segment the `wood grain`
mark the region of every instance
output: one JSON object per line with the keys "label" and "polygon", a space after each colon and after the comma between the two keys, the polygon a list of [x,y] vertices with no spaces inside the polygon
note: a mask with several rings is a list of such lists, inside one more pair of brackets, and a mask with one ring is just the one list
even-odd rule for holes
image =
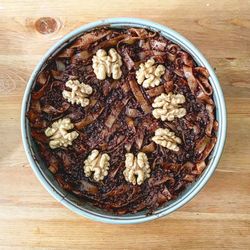
{"label": "wood grain", "polygon": [[[250,155],[250,82],[250,1],[228,0],[221,1],[209,0],[195,0],[183,1],[179,0],[131,1],[100,0],[82,1],[78,0],[62,1],[1,0],[0,5],[0,198],[0,249],[184,249],[250,249]],[[93,222],[76,215],[54,200],[41,185],[31,170],[23,150],[20,133],[20,108],[23,92],[27,81],[34,67],[46,50],[65,34],[83,24],[100,19],[120,16],[140,17],[164,24],[180,32],[194,43],[203,53],[214,67],[221,82],[226,99],[228,116],[228,129],[227,140],[223,156],[214,175],[203,190],[189,203],[170,216],[145,224],[121,226],[109,225]],[[40,21],[45,17],[53,19],[53,27],[47,30]]]}

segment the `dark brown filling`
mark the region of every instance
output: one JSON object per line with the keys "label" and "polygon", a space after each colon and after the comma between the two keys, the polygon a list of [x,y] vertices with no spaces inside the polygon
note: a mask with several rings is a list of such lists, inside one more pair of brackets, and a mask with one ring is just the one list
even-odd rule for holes
{"label": "dark brown filling", "polygon": [[[118,214],[134,213],[143,209],[147,209],[151,212],[167,201],[175,198],[192,182],[202,173],[208,161],[208,157],[216,142],[216,132],[218,125],[214,118],[214,103],[212,97],[212,89],[208,80],[209,74],[205,68],[197,66],[191,56],[175,44],[158,34],[144,29],[131,28],[118,30],[108,29],[99,29],[83,35],[77,39],[55,57],[51,59],[48,65],[39,75],[32,95],[32,100],[27,116],[30,122],[32,136],[39,148],[41,155],[58,182],[63,188],[84,200],[89,200],[95,205]],[[123,59],[122,76],[118,81],[109,78],[100,82],[95,76],[92,66],[92,58],[98,49],[115,48]],[[188,113],[182,118],[176,118],[171,122],[156,120],[152,115],[151,105],[155,97],[164,92],[168,93],[181,94],[185,95],[186,101],[183,106]],[[50,149],[48,144],[49,140],[44,133],[45,129],[61,117],[70,118],[80,136],[73,141],[73,145],[66,148]],[[125,181],[123,174],[125,166],[125,154],[130,151],[136,155],[140,150],[147,154],[151,168],[151,176],[141,185],[133,185]],[[166,72],[163,76],[161,86],[149,89],[144,89],[136,83],[135,72],[141,63],[146,61],[150,58],[154,58],[157,64],[163,64],[166,68]],[[94,148],[111,156],[109,173],[102,181],[97,183],[90,177],[85,177],[83,169],[83,162]],[[90,98],[90,105],[84,108],[79,105],[68,103],[62,96],[62,91],[66,88],[64,83],[70,79],[76,79],[90,85],[94,91]],[[154,135],[154,131],[159,127],[168,128],[181,138],[180,150],[175,152],[154,143],[151,139]]]}

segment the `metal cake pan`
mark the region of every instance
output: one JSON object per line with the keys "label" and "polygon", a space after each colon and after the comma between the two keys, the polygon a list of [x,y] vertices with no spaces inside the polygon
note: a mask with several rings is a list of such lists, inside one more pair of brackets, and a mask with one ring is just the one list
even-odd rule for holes
{"label": "metal cake pan", "polygon": [[[217,166],[222,153],[226,137],[226,110],[224,98],[220,84],[213,69],[205,58],[197,48],[189,41],[181,35],[168,27],[147,20],[132,18],[112,18],[90,23],[80,27],[66,35],[50,48],[37,65],[34,70],[27,84],[23,98],[21,113],[21,129],[23,144],[27,157],[32,168],[37,177],[50,194],[57,200],[72,211],[80,215],[93,220],[103,222],[117,224],[132,224],[150,221],[164,216],[176,210],[191,200],[205,185],[215,170]],[[109,26],[113,28],[139,27],[154,30],[161,33],[165,37],[171,40],[179,45],[192,56],[198,65],[206,67],[210,74],[210,82],[213,88],[213,96],[216,106],[216,118],[219,124],[217,135],[217,142],[209,158],[209,162],[206,168],[196,181],[191,184],[186,190],[182,192],[178,198],[167,203],[159,208],[150,215],[147,215],[147,211],[142,211],[135,214],[130,214],[118,216],[93,206],[91,203],[82,201],[76,197],[68,193],[60,187],[39,155],[38,150],[31,136],[30,131],[29,123],[26,117],[26,113],[29,107],[31,94],[30,94],[34,86],[37,75],[44,67],[49,59],[70,42],[85,32],[103,26]]]}

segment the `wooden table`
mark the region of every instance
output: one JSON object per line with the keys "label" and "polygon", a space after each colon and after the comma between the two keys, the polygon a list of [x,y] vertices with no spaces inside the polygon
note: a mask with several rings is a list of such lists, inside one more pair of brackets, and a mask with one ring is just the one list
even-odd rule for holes
{"label": "wooden table", "polygon": [[[226,1],[194,0],[189,1],[173,0],[168,1],[130,0],[119,1],[113,0],[68,1],[52,0],[33,1],[29,0],[0,0],[0,148],[0,249],[29,249],[33,248],[50,249],[62,248],[69,249],[220,249],[250,249],[250,232],[249,227],[250,211],[250,80],[250,1],[230,0]],[[137,225],[118,226],[92,222],[73,213],[54,200],[41,185],[30,168],[23,149],[20,133],[20,108],[23,92],[32,70],[46,50],[65,34],[83,24],[104,18],[128,16],[145,18],[171,27],[190,39],[204,54],[215,68],[222,85],[227,103],[228,115],[228,128],[227,141],[222,159],[216,172],[207,185],[194,199],[182,208],[167,217],[148,223]]]}

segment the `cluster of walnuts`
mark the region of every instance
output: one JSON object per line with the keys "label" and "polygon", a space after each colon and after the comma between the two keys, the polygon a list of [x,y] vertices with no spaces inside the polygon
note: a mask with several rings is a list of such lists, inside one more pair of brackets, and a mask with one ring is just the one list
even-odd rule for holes
{"label": "cluster of walnuts", "polygon": [[[103,80],[110,76],[114,79],[119,79],[122,75],[122,58],[114,48],[107,52],[100,48],[93,57],[92,62],[92,66],[97,79]],[[172,121],[177,117],[180,118],[186,115],[186,109],[180,106],[185,102],[185,97],[180,94],[176,95],[172,93],[167,94],[163,93],[155,98],[152,106],[153,108],[152,115],[157,119]],[[146,153],[140,152],[136,156],[130,152],[125,155],[125,169],[123,173],[126,180],[134,185],[141,185],[150,175],[150,167]],[[51,149],[72,145],[73,140],[77,138],[79,134],[73,130],[74,126],[71,122],[69,118],[61,118],[53,123],[45,131],[45,135],[50,138],[49,145]],[[83,168],[86,177],[90,177],[93,173],[93,179],[98,182],[104,179],[108,174],[110,163],[110,156],[95,149],[90,152],[90,153],[84,162]],[[161,78],[165,73],[165,67],[162,65],[156,65],[154,59],[152,58],[141,64],[136,72],[137,83],[144,88],[150,88],[158,86],[161,82]],[[86,83],[81,83],[77,80],[70,80],[65,83],[67,89],[62,91],[62,96],[70,103],[80,105],[84,108],[90,104],[89,98],[93,91],[92,87]],[[152,139],[155,143],[174,151],[178,151],[181,143],[181,139],[168,129],[158,128],[155,133]]]}

